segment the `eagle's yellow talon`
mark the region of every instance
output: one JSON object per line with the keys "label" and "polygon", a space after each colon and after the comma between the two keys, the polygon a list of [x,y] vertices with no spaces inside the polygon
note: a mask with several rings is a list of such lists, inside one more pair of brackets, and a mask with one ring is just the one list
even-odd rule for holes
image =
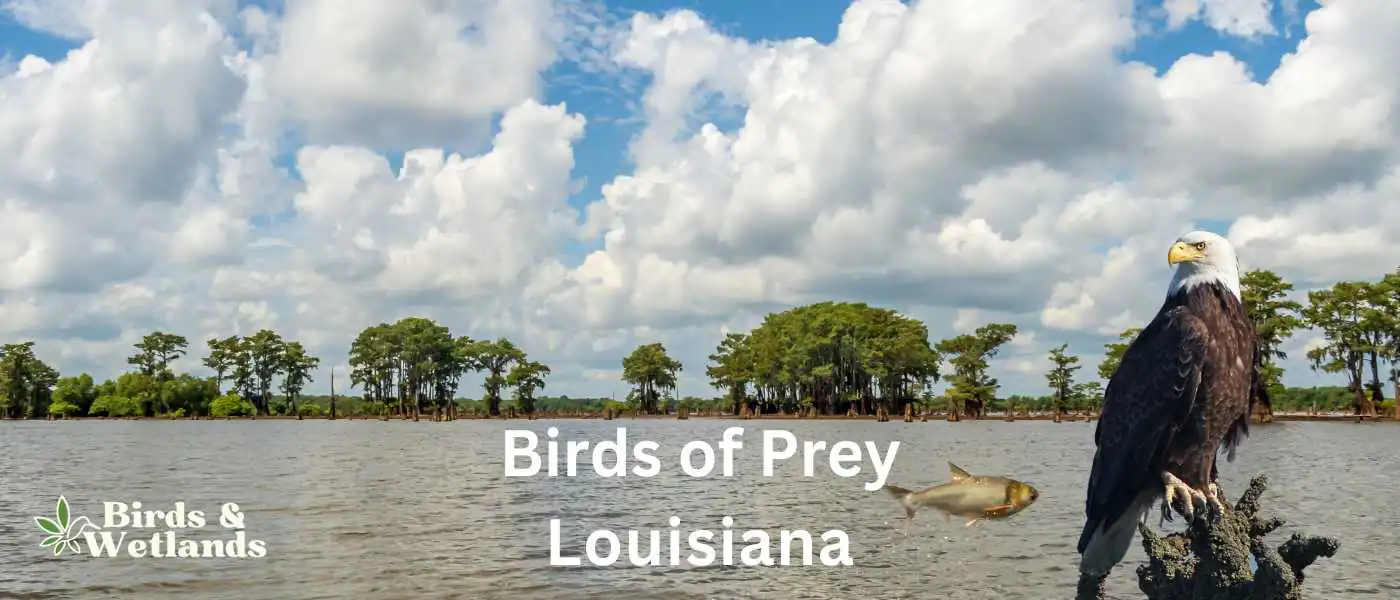
{"label": "eagle's yellow talon", "polygon": [[1165,488],[1164,500],[1168,507],[1175,509],[1174,501],[1179,497],[1182,501],[1179,512],[1187,521],[1191,521],[1196,513],[1195,505],[1198,501],[1204,506],[1207,501],[1206,495],[1184,483],[1181,479],[1169,472],[1162,472],[1161,478]]}
{"label": "eagle's yellow talon", "polygon": [[1223,514],[1225,511],[1224,503],[1220,500],[1221,491],[1218,485],[1213,482],[1207,485],[1207,490],[1205,494],[1208,503],[1211,508],[1215,510],[1217,514]]}

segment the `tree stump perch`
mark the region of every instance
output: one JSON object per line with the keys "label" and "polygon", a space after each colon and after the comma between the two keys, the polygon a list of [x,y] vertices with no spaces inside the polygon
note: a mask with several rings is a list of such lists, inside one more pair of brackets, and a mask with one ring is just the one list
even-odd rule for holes
{"label": "tree stump perch", "polygon": [[[1185,532],[1160,536],[1144,523],[1139,524],[1143,547],[1148,556],[1148,564],[1137,567],[1139,588],[1149,600],[1302,600],[1303,594],[1304,570],[1320,557],[1333,557],[1341,545],[1333,538],[1309,536],[1296,533],[1276,548],[1270,547],[1263,537],[1285,525],[1283,519],[1261,515],[1259,500],[1267,485],[1267,475],[1255,476],[1234,508],[1221,499],[1226,508],[1223,515],[1210,508],[1206,518],[1197,518]],[[1081,576],[1075,600],[1101,600],[1105,598],[1104,579]],[[1259,566],[1251,573],[1249,561],[1251,556]]]}

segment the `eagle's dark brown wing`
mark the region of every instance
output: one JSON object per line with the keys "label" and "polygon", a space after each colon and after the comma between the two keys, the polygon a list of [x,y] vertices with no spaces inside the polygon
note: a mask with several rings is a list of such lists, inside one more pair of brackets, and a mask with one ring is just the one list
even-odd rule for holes
{"label": "eagle's dark brown wing", "polygon": [[1142,491],[1161,486],[1159,465],[1172,440],[1189,427],[1188,436],[1197,429],[1187,421],[1195,404],[1209,337],[1207,326],[1184,307],[1178,306],[1160,313],[1128,347],[1106,389],[1103,409],[1095,433],[1096,451],[1087,488],[1085,526],[1078,545],[1082,554],[1096,531],[1114,523],[1135,503]]}
{"label": "eagle's dark brown wing", "polygon": [[[1249,420],[1254,411],[1255,401],[1259,401],[1271,409],[1272,403],[1267,386],[1263,378],[1264,359],[1263,350],[1258,343],[1256,331],[1252,321],[1248,323],[1248,339],[1252,350],[1252,359],[1251,380],[1248,399],[1245,404],[1244,413],[1233,421],[1224,440],[1223,446],[1227,452],[1227,461],[1233,461],[1238,447],[1249,434]],[[1211,477],[1213,482],[1218,475],[1213,463]]]}

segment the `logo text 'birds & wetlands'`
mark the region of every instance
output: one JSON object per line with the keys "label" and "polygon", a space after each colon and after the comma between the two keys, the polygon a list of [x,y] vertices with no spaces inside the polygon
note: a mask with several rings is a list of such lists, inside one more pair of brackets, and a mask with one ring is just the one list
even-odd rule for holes
{"label": "logo text 'birds & wetlands'", "polygon": [[100,526],[86,516],[74,515],[66,498],[62,495],[57,499],[54,517],[34,517],[42,536],[39,545],[58,557],[66,553],[96,557],[116,557],[189,559],[212,558],[263,558],[267,552],[266,543],[260,539],[250,539],[245,527],[245,516],[237,503],[223,502],[218,509],[216,528],[212,527],[204,511],[188,509],[185,501],[176,502],[167,509],[144,508],[140,501],[123,502],[103,501],[102,522]]}

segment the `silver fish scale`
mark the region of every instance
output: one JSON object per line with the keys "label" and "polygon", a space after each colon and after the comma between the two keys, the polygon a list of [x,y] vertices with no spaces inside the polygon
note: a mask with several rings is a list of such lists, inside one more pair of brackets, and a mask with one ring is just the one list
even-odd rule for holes
{"label": "silver fish scale", "polygon": [[954,516],[969,517],[981,517],[986,509],[1007,504],[1007,491],[1011,480],[1000,477],[975,476],[935,486],[912,494],[909,499],[911,504],[922,507],[932,507]]}

